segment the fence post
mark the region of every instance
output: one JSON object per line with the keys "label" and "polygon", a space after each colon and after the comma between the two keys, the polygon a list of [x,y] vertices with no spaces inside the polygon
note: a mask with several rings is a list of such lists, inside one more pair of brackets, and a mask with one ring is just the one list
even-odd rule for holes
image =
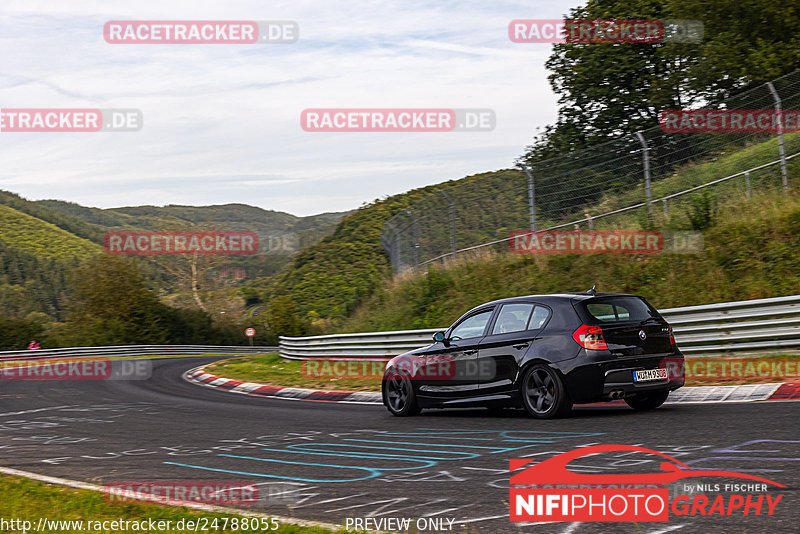
{"label": "fence post", "polygon": [[637,132],[635,133],[643,148],[643,164],[645,184],[646,201],[648,216],[648,221],[652,223],[652,216],[651,188],[650,181],[651,183],[649,157],[649,148],[641,132]]}
{"label": "fence post", "polygon": [[402,271],[401,247],[400,242],[400,233],[396,231],[395,235],[394,244],[396,260],[395,259],[396,267],[396,272],[399,273]]}
{"label": "fence post", "polygon": [[532,175],[526,166],[522,164],[522,169],[525,174],[527,178],[528,186],[528,201],[529,205],[530,227],[530,231],[536,231],[535,195],[534,183]]}
{"label": "fence post", "polygon": [[395,274],[399,272],[399,267],[397,263],[398,245],[397,231],[395,227],[391,222],[387,221],[384,225],[390,228],[393,234],[391,238],[382,234],[381,237],[383,244],[389,255],[390,259],[390,264]]}
{"label": "fence post", "polygon": [[588,225],[589,230],[592,231],[594,230],[593,217],[587,212],[584,213],[584,214],[586,218]]}
{"label": "fence post", "polygon": [[788,179],[783,130],[782,102],[780,98],[771,81],[766,83],[775,101],[775,108],[778,115],[778,136],[779,150],[781,165],[782,184],[784,190],[788,190]]}
{"label": "fence post", "polygon": [[447,193],[443,190],[439,190],[439,193],[441,193],[449,203],[449,212],[451,231],[451,253],[454,258],[456,254],[456,237],[455,214],[455,203]]}
{"label": "fence post", "polygon": [[750,199],[751,201],[752,196],[751,192],[750,175],[749,171],[748,171],[743,174],[745,174],[746,196],[749,202]]}
{"label": "fence post", "polygon": [[668,201],[665,197],[665,199],[663,199],[663,212],[665,219],[668,218],[669,214],[668,213]]}
{"label": "fence post", "polygon": [[404,212],[407,213],[412,220],[412,230],[413,242],[414,256],[414,264],[415,268],[419,266],[419,252],[418,231],[417,218],[407,209],[403,209]]}

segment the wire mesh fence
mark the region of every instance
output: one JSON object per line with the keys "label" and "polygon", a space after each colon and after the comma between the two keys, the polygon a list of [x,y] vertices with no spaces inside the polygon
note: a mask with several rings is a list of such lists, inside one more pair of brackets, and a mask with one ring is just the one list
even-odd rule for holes
{"label": "wire mesh fence", "polygon": [[[545,230],[569,227],[594,229],[627,227],[651,228],[667,224],[672,214],[697,198],[698,190],[713,190],[716,195],[735,195],[742,197],[774,187],[788,188],[788,170],[800,160],[793,157],[800,154],[800,128],[782,117],[777,129],[759,126],[722,129],[711,133],[672,131],[665,124],[543,161],[528,162],[516,169],[472,176],[426,197],[397,214],[384,225],[381,238],[395,272],[453,258],[470,251],[490,249],[507,251],[511,232],[523,230]],[[800,109],[800,70],[729,98],[719,110],[757,110],[783,111]]]}

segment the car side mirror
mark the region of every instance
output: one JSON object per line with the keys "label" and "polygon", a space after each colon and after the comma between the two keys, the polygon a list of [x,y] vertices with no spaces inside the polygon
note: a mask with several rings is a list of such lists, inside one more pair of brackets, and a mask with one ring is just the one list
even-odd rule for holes
{"label": "car side mirror", "polygon": [[445,332],[441,331],[434,333],[433,338],[434,342],[444,342],[445,340]]}

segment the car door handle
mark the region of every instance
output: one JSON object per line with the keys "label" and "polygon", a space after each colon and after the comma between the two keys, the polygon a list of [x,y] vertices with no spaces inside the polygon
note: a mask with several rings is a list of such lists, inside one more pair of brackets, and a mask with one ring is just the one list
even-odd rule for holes
{"label": "car door handle", "polygon": [[520,350],[528,347],[530,343],[523,343],[514,345],[513,344],[513,348]]}
{"label": "car door handle", "polygon": [[479,351],[475,350],[467,350],[463,351],[464,356],[465,355],[470,355],[475,354]]}

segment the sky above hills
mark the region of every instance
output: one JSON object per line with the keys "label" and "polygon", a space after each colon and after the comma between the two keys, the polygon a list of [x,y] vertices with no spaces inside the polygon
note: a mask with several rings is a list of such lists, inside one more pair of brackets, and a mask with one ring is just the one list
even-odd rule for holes
{"label": "sky above hills", "polygon": [[[538,130],[556,118],[556,98],[548,83],[544,63],[553,48],[551,44],[517,44],[508,40],[508,23],[514,19],[558,19],[580,1],[409,1],[403,2],[337,1],[216,2],[162,1],[47,2],[10,0],[0,6],[0,108],[134,108],[142,111],[145,126],[137,132],[47,133],[0,132],[0,187],[33,199],[56,198],[99,207],[178,204],[201,205],[240,202],[299,215],[348,210],[381,197],[425,185],[510,166]],[[310,108],[490,108],[496,113],[496,126],[492,131],[396,133],[306,132],[300,126],[301,112]],[[103,25],[110,20],[293,20],[299,25],[299,39],[291,44],[109,44],[103,40]]]}

